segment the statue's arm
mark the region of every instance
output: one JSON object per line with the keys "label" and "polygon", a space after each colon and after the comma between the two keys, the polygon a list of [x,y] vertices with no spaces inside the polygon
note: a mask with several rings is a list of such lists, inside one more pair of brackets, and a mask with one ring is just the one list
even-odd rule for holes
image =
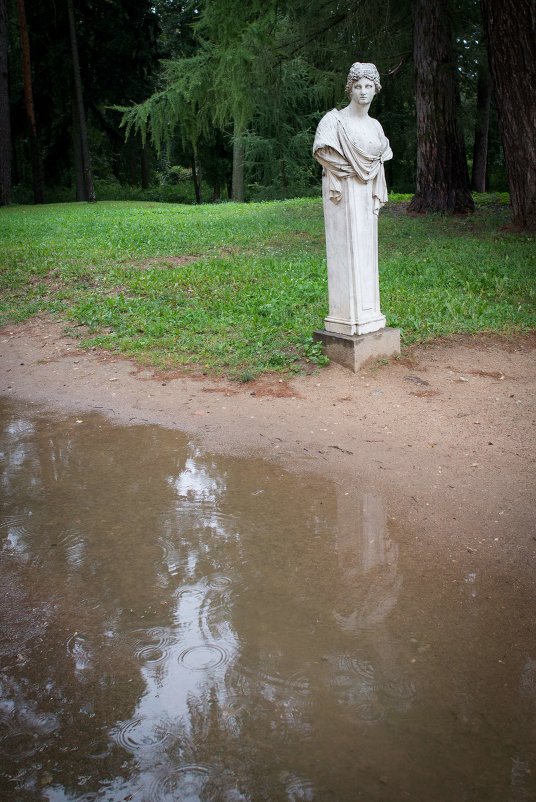
{"label": "statue's arm", "polygon": [[321,146],[314,151],[314,158],[326,169],[333,172],[346,172],[348,167],[348,163],[344,157],[334,148],[329,146]]}

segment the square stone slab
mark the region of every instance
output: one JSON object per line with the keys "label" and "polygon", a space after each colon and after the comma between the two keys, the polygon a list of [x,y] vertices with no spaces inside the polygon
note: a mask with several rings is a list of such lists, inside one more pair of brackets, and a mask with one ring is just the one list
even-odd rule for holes
{"label": "square stone slab", "polygon": [[324,352],[329,359],[355,372],[359,370],[368,360],[394,356],[400,354],[400,329],[385,327],[375,332],[352,336],[324,331],[313,331],[313,339],[318,342],[322,342],[324,346]]}

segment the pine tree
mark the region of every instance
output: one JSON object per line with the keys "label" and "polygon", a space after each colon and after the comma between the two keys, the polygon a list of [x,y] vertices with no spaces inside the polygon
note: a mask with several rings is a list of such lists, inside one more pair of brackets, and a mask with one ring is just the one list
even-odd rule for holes
{"label": "pine tree", "polygon": [[11,202],[11,161],[12,155],[8,76],[8,29],[7,0],[0,0],[0,206],[7,205]]}
{"label": "pine tree", "polygon": [[417,166],[416,193],[409,206],[410,212],[446,212],[463,213],[474,210],[474,203],[471,196],[463,135],[458,118],[458,94],[455,63],[449,14],[448,0],[413,0],[414,62],[416,74],[417,142]]}
{"label": "pine tree", "polygon": [[36,204],[44,203],[44,183],[43,168],[38,137],[34,106],[32,72],[29,37],[26,14],[25,4],[24,0],[17,0],[17,5],[21,46],[25,105],[28,129],[32,170],[34,200]]}
{"label": "pine tree", "polygon": [[481,0],[482,10],[487,36],[488,50],[508,179],[514,227],[520,230],[536,231],[536,14],[533,0]]}

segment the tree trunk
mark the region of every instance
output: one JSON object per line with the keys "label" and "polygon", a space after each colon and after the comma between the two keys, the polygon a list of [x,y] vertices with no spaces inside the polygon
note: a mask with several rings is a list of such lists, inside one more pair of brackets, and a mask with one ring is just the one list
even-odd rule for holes
{"label": "tree trunk", "polygon": [[25,106],[28,127],[32,172],[34,200],[36,204],[44,203],[44,183],[42,162],[37,133],[33,96],[31,62],[29,38],[24,0],[17,0],[21,48]]}
{"label": "tree trunk", "polygon": [[245,197],[244,176],[244,141],[242,136],[242,132],[235,122],[233,137],[233,154],[232,177],[232,191],[231,200],[237,202],[244,202]]}
{"label": "tree trunk", "polygon": [[411,212],[436,212],[465,213],[474,210],[474,203],[470,192],[469,179],[463,136],[458,120],[458,91],[448,9],[448,0],[412,0],[414,43],[413,48],[416,77],[417,146],[417,170],[416,193],[409,206]]}
{"label": "tree trunk", "polygon": [[148,148],[147,142],[141,145],[141,189],[148,189],[150,184],[150,168]]}
{"label": "tree trunk", "polygon": [[533,0],[482,0],[481,5],[488,48],[488,55],[495,95],[500,133],[504,152],[513,216],[513,226],[519,230],[536,231],[536,11]]}
{"label": "tree trunk", "polygon": [[219,178],[213,180],[213,187],[211,199],[212,202],[219,202],[221,199],[221,182]]}
{"label": "tree trunk", "polygon": [[196,203],[199,204],[202,202],[201,191],[201,170],[196,145],[194,145],[193,151],[192,172],[192,176]]}
{"label": "tree trunk", "polygon": [[79,133],[79,138],[83,176],[84,178],[84,199],[90,202],[94,202],[96,198],[93,181],[85,115],[83,102],[82,87],[77,42],[73,4],[73,0],[67,0],[70,39],[73,67],[73,72],[75,99],[75,113],[77,116],[77,126]]}
{"label": "tree trunk", "polygon": [[81,143],[80,129],[79,124],[79,118],[76,106],[76,97],[73,89],[72,108],[72,133],[73,155],[74,172],[76,196],[76,201],[82,202],[88,200],[85,182]]}
{"label": "tree trunk", "polygon": [[477,89],[477,103],[475,125],[475,131],[473,151],[473,160],[471,182],[471,190],[482,193],[486,191],[488,139],[492,83],[487,63],[481,63],[479,67]]}
{"label": "tree trunk", "polygon": [[129,184],[135,187],[138,182],[138,170],[139,164],[138,159],[139,155],[136,147],[136,143],[132,143],[131,146],[127,152],[128,161],[129,179]]}
{"label": "tree trunk", "polygon": [[7,0],[0,0],[0,206],[8,205],[11,201],[12,180],[11,171],[11,160],[12,154],[9,97],[8,76],[8,40],[7,17]]}
{"label": "tree trunk", "polygon": [[288,179],[284,154],[283,147],[281,143],[279,143],[279,153],[280,173],[281,183],[283,191],[283,196],[287,198],[288,194],[289,184]]}

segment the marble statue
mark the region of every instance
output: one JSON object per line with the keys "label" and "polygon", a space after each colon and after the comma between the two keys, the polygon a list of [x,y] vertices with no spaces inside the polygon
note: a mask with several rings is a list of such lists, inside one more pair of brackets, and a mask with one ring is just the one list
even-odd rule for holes
{"label": "marble statue", "polygon": [[378,71],[373,64],[356,62],[350,67],[345,91],[351,103],[341,110],[333,109],[321,119],[316,132],[312,153],[323,168],[323,196],[328,274],[329,313],[324,322],[325,330],[336,334],[359,335],[377,331],[385,327],[386,321],[380,310],[378,266],[378,212],[388,198],[383,163],[393,157],[389,143],[379,122],[369,116],[369,109],[375,95],[381,88]]}

